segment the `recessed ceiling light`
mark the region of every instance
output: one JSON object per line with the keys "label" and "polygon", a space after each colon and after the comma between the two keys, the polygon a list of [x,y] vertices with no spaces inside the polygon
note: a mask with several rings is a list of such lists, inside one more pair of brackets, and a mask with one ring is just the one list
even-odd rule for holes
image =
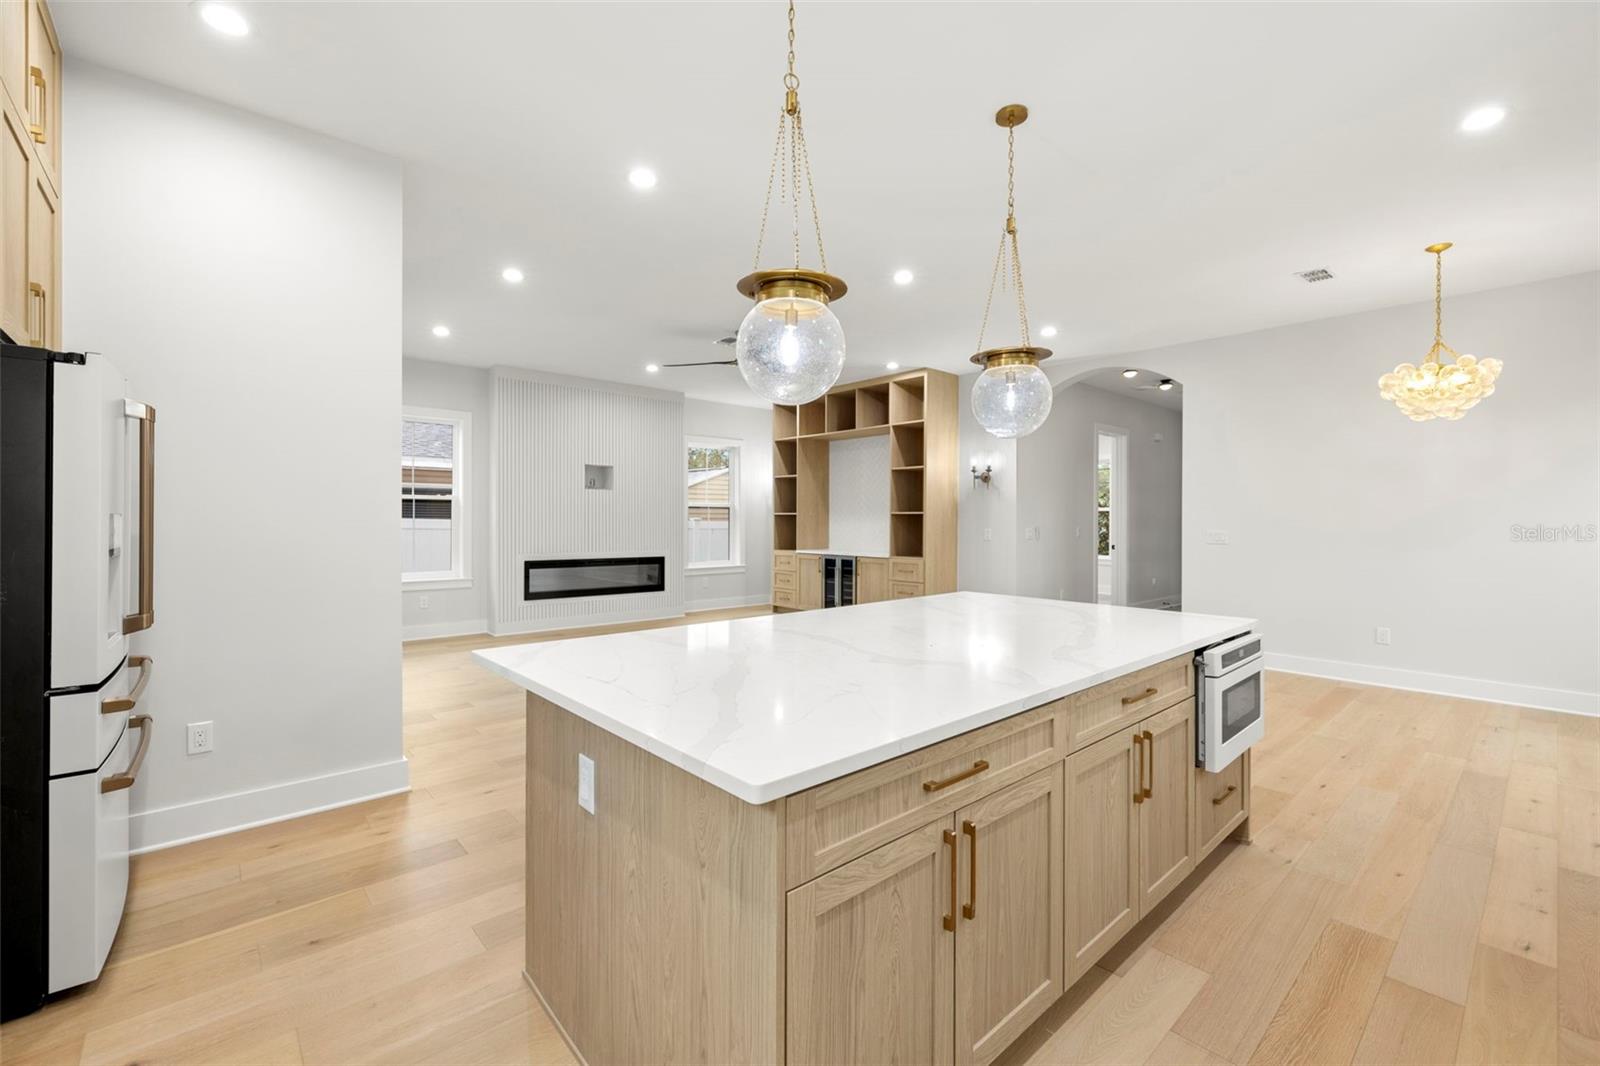
{"label": "recessed ceiling light", "polygon": [[242,37],[248,35],[250,31],[248,22],[241,13],[231,7],[216,3],[205,3],[200,6],[199,13],[208,26],[227,37]]}
{"label": "recessed ceiling light", "polygon": [[438,324],[433,326],[431,331],[434,336],[440,338],[448,338],[451,334],[451,329],[446,325],[442,324]]}
{"label": "recessed ceiling light", "polygon": [[504,280],[510,283],[521,283],[524,279],[524,272],[517,267],[511,266],[504,268],[501,275]]}
{"label": "recessed ceiling light", "polygon": [[892,371],[898,370],[900,368],[900,364],[895,361],[890,361],[885,364],[885,369]]}
{"label": "recessed ceiling light", "polygon": [[1056,336],[1058,332],[1057,326],[1052,325],[1046,325],[1041,328],[1040,333],[1041,337],[1046,338],[1052,338]]}
{"label": "recessed ceiling light", "polygon": [[1174,387],[1174,383],[1172,379],[1162,379],[1158,386],[1159,390],[1164,391],[1169,391]]}
{"label": "recessed ceiling light", "polygon": [[1466,132],[1479,132],[1487,130],[1499,124],[1505,117],[1507,112],[1503,106],[1495,105],[1485,105],[1471,111],[1461,120],[1460,129]]}
{"label": "recessed ceiling light", "polygon": [[1135,378],[1139,372],[1137,369],[1126,369],[1122,372],[1122,376],[1127,379]]}
{"label": "recessed ceiling light", "polygon": [[893,275],[893,279],[894,283],[901,286],[905,286],[910,284],[914,281],[915,277],[914,273],[910,269],[902,268],[895,271]]}
{"label": "recessed ceiling light", "polygon": [[636,188],[642,190],[652,189],[657,183],[657,176],[654,170],[647,167],[639,166],[630,170],[628,177],[629,182]]}
{"label": "recessed ceiling light", "polygon": [[658,364],[650,363],[645,366],[646,372],[653,374],[658,372],[660,368]]}

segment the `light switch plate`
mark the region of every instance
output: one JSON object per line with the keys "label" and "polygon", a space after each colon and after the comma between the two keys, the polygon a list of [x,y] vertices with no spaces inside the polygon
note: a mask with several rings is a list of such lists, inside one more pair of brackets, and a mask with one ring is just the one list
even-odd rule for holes
{"label": "light switch plate", "polygon": [[595,765],[593,759],[581,753],[578,756],[578,802],[580,807],[591,815],[595,813],[594,797],[595,775]]}

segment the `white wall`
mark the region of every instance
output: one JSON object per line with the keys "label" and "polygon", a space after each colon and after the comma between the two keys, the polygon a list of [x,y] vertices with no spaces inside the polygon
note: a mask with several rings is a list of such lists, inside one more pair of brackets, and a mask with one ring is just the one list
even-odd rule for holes
{"label": "white wall", "polygon": [[[133,846],[147,848],[406,788],[402,750],[394,490],[396,418],[400,403],[401,175],[397,162],[324,137],[90,65],[71,63],[64,81],[64,330],[66,346],[102,351],[123,370],[137,396],[157,407],[156,625],[134,641],[157,665],[143,703],[156,718],[153,746],[131,797]],[[185,755],[185,722],[214,722],[214,752]]]}
{"label": "white wall", "polygon": [[740,502],[742,510],[743,568],[720,568],[714,571],[698,570],[686,572],[686,611],[770,603],[771,583],[772,533],[772,416],[770,408],[739,406],[686,398],[683,408],[684,432],[687,437],[710,437],[734,440],[740,443]]}
{"label": "white wall", "polygon": [[[974,419],[969,396],[980,372],[960,376],[958,387],[959,406],[958,543],[957,585],[958,589],[1018,595],[1018,543],[1022,533],[1018,524],[1018,440],[993,438]],[[987,465],[994,471],[988,484],[974,481],[969,470],[975,465],[981,472]]]}
{"label": "white wall", "polygon": [[1095,467],[1097,423],[1128,430],[1128,530],[1114,533],[1129,568],[1128,604],[1151,607],[1179,597],[1181,568],[1182,412],[1079,383],[1057,390],[1049,419],[1038,431],[1017,441],[1018,495],[1017,521],[1022,528],[1036,527],[1040,536],[1032,541],[1019,535],[1016,561],[1018,586],[1032,594],[1094,603],[1096,587]]}
{"label": "white wall", "polygon": [[[491,632],[514,633],[682,615],[684,607],[684,400],[678,393],[498,367],[492,373],[492,535]],[[569,558],[648,555],[665,557],[665,591],[593,597],[526,601],[522,598],[523,562],[531,558]],[[585,464],[612,466],[613,486],[610,490],[585,488]]]}
{"label": "white wall", "polygon": [[[1184,383],[1183,598],[1185,610],[1257,616],[1276,666],[1361,681],[1592,713],[1600,709],[1600,541],[1519,541],[1513,526],[1589,525],[1600,521],[1599,274],[1589,273],[1446,299],[1446,339],[1463,351],[1505,360],[1497,392],[1459,422],[1412,423],[1377,395],[1376,378],[1399,361],[1420,359],[1431,340],[1432,302],[1051,367],[1058,378],[1103,366],[1141,366]],[[1391,646],[1373,642],[1379,625],[1392,629]],[[1226,532],[1227,546],[1206,544],[1209,531]]]}
{"label": "white wall", "polygon": [[[488,626],[488,592],[490,567],[491,463],[491,383],[489,370],[408,357],[403,360],[402,396],[404,405],[466,412],[471,415],[472,434],[469,457],[467,514],[470,543],[468,563],[470,587],[454,589],[403,590],[401,594],[403,633],[406,639],[487,632]],[[428,607],[420,605],[426,596]]]}

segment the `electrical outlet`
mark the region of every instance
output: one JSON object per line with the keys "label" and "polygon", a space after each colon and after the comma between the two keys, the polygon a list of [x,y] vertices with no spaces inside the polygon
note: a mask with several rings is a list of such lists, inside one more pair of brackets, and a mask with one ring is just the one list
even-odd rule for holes
{"label": "electrical outlet", "polygon": [[428,594],[425,593],[418,596],[418,605],[419,609],[425,610],[430,608],[430,598]]}
{"label": "electrical outlet", "polygon": [[700,581],[700,587],[702,591],[709,590],[709,577],[702,577]]}
{"label": "electrical outlet", "polygon": [[1227,545],[1229,542],[1229,535],[1227,531],[1223,530],[1209,530],[1206,536],[1206,543],[1210,545]]}
{"label": "electrical outlet", "polygon": [[992,541],[992,529],[986,527],[983,532],[983,540],[986,542]]}
{"label": "electrical outlet", "polygon": [[579,752],[578,759],[578,802],[580,807],[592,815],[595,811],[594,789],[595,785],[595,764],[591,758]]}
{"label": "electrical outlet", "polygon": [[205,722],[191,723],[187,724],[187,755],[193,755],[210,752],[213,750],[214,741],[213,722]]}
{"label": "electrical outlet", "polygon": [[1386,646],[1391,644],[1391,631],[1389,627],[1376,627],[1374,639],[1376,644]]}

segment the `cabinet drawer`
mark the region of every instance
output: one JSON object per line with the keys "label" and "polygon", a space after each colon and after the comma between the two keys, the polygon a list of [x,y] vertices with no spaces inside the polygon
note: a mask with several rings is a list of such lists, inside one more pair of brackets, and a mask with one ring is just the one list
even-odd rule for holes
{"label": "cabinet drawer", "polygon": [[774,552],[773,557],[773,569],[775,573],[785,571],[792,573],[796,571],[797,567],[796,555],[791,552]]}
{"label": "cabinet drawer", "polygon": [[1077,750],[1193,695],[1193,658],[1188,653],[1073,695],[1068,701],[1067,751]]}
{"label": "cabinet drawer", "polygon": [[793,609],[797,607],[797,597],[795,591],[791,589],[784,589],[775,587],[772,596],[773,606]]}
{"label": "cabinet drawer", "polygon": [[786,837],[788,887],[794,887],[1063,758],[1061,701],[1054,702],[788,797]]}
{"label": "cabinet drawer", "polygon": [[1202,859],[1235,829],[1247,814],[1246,798],[1248,790],[1246,777],[1249,756],[1248,751],[1223,770],[1213,774],[1200,769],[1195,770],[1196,860]]}
{"label": "cabinet drawer", "polygon": [[892,581],[890,587],[890,595],[892,599],[916,597],[923,595],[923,586],[920,582],[916,583],[901,581]]}
{"label": "cabinet drawer", "polygon": [[919,558],[891,558],[890,563],[890,581],[923,583],[924,579],[923,560]]}
{"label": "cabinet drawer", "polygon": [[797,574],[791,571],[774,571],[772,578],[773,589],[795,590],[797,583]]}

